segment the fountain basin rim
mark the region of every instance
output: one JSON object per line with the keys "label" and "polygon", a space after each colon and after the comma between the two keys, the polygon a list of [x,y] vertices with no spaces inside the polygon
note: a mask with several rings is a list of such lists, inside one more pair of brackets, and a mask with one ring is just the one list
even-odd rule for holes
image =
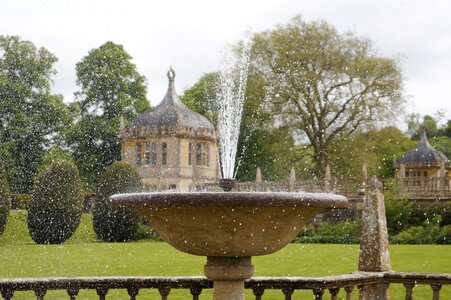
{"label": "fountain basin rim", "polygon": [[113,206],[138,208],[143,206],[160,208],[169,207],[269,207],[299,207],[306,206],[324,208],[348,208],[348,202],[347,198],[341,195],[326,193],[311,193],[303,192],[299,193],[289,192],[145,192],[143,193],[137,193],[117,194],[110,197],[110,201]]}

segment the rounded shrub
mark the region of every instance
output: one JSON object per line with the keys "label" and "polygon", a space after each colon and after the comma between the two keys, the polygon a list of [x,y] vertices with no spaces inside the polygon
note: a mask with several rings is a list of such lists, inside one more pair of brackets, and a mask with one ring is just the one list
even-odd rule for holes
{"label": "rounded shrub", "polygon": [[32,198],[29,204],[28,211],[28,230],[31,237],[37,244],[59,244],[71,237],[77,228],[80,222],[83,202],[81,182],[78,170],[74,164],[66,161],[60,161],[52,164],[37,177],[34,188]]}
{"label": "rounded shrub", "polygon": [[10,208],[10,199],[11,195],[8,182],[7,180],[7,176],[6,171],[1,160],[0,161],[0,235],[2,234],[5,228],[9,214]]}
{"label": "rounded shrub", "polygon": [[93,211],[93,224],[94,230],[98,237],[105,241],[114,242],[123,242],[137,238],[140,218],[136,210],[125,208],[114,208],[109,205],[109,197],[114,194],[121,193],[138,192],[142,190],[143,185],[140,177],[138,173],[130,164],[123,162],[115,162],[107,168],[107,169],[102,175],[97,188],[97,196],[95,200]]}

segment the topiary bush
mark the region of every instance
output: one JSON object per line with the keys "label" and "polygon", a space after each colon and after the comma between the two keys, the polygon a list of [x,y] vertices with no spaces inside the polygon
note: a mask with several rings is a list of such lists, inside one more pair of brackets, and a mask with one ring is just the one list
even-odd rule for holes
{"label": "topiary bush", "polygon": [[80,222],[82,211],[83,200],[82,193],[82,187],[78,170],[74,164],[66,161],[60,161],[52,164],[37,177],[34,188],[32,198],[29,204],[28,211],[28,230],[31,237],[37,244],[59,244],[71,237],[77,228]]}
{"label": "topiary bush", "polygon": [[114,194],[119,193],[138,192],[142,190],[143,185],[140,177],[138,173],[130,164],[123,162],[115,162],[107,168],[100,179],[97,190],[97,196],[94,204],[93,213],[93,222],[94,230],[98,237],[105,241],[114,242],[124,242],[138,238],[139,218],[138,214],[134,209],[120,208],[114,208],[109,205],[109,197]]}
{"label": "topiary bush", "polygon": [[0,161],[0,235],[2,234],[5,228],[8,219],[10,208],[10,197],[11,197],[6,171],[1,160]]}

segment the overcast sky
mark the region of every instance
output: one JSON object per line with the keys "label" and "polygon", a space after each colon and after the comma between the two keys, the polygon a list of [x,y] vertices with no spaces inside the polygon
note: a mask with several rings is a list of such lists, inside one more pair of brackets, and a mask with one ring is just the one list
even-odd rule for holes
{"label": "overcast sky", "polygon": [[373,40],[380,55],[392,57],[400,55],[405,81],[405,90],[409,100],[408,111],[422,114],[433,114],[438,110],[446,110],[446,119],[451,119],[451,0],[421,0],[351,0],[347,1],[325,0],[228,0],[224,1],[206,0],[131,1],[83,0],[74,1],[48,0],[1,0],[0,5],[0,35],[18,35],[40,47],[45,47],[60,59],[55,66],[58,73],[54,78],[54,92],[63,94],[66,102],[73,101],[73,94],[78,88],[75,83],[75,65],[93,48],[98,47],[109,40],[122,45],[133,58],[139,72],[148,79],[148,98],[154,106],[164,97],[167,85],[166,72],[171,64],[177,73],[176,86],[179,94],[198,80],[202,74],[217,70],[222,50],[227,43],[232,43],[244,37],[246,31],[254,32],[273,28],[278,24],[287,23],[295,14],[300,14],[308,21],[323,19],[334,26],[341,32],[351,30],[361,36],[366,36]]}

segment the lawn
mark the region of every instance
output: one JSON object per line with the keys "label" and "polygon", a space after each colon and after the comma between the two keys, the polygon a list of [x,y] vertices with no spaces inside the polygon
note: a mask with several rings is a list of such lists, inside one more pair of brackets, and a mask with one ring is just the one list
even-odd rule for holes
{"label": "lawn", "polygon": [[[34,277],[117,276],[189,276],[202,275],[202,270],[206,260],[202,257],[187,255],[173,249],[165,243],[146,240],[130,243],[105,243],[97,241],[91,227],[91,215],[84,215],[82,223],[74,236],[63,245],[35,245],[27,234],[25,212],[13,211],[5,231],[0,240],[0,258],[2,262],[0,270],[0,277]],[[321,276],[351,273],[357,269],[358,245],[291,244],[282,250],[271,255],[252,258],[255,269],[255,276]],[[392,269],[397,271],[416,272],[451,273],[451,246],[425,245],[391,245],[390,249],[392,262]],[[416,299],[431,299],[431,292],[429,287],[418,287],[414,294]],[[170,299],[189,299],[189,291],[174,291],[170,295]],[[155,291],[141,291],[137,299],[159,299]],[[404,299],[402,286],[392,286],[392,299]],[[313,299],[310,291],[297,291],[292,299]],[[263,299],[284,299],[280,292],[266,291]],[[93,291],[82,291],[77,299],[98,299]],[[125,292],[112,291],[108,295],[107,299],[126,299]],[[13,299],[36,299],[32,293],[18,293]],[[67,298],[63,292],[53,292],[45,299],[58,299]],[[451,295],[451,287],[444,287],[441,293],[442,299],[449,299]],[[210,291],[204,291],[200,299],[209,299]]]}

